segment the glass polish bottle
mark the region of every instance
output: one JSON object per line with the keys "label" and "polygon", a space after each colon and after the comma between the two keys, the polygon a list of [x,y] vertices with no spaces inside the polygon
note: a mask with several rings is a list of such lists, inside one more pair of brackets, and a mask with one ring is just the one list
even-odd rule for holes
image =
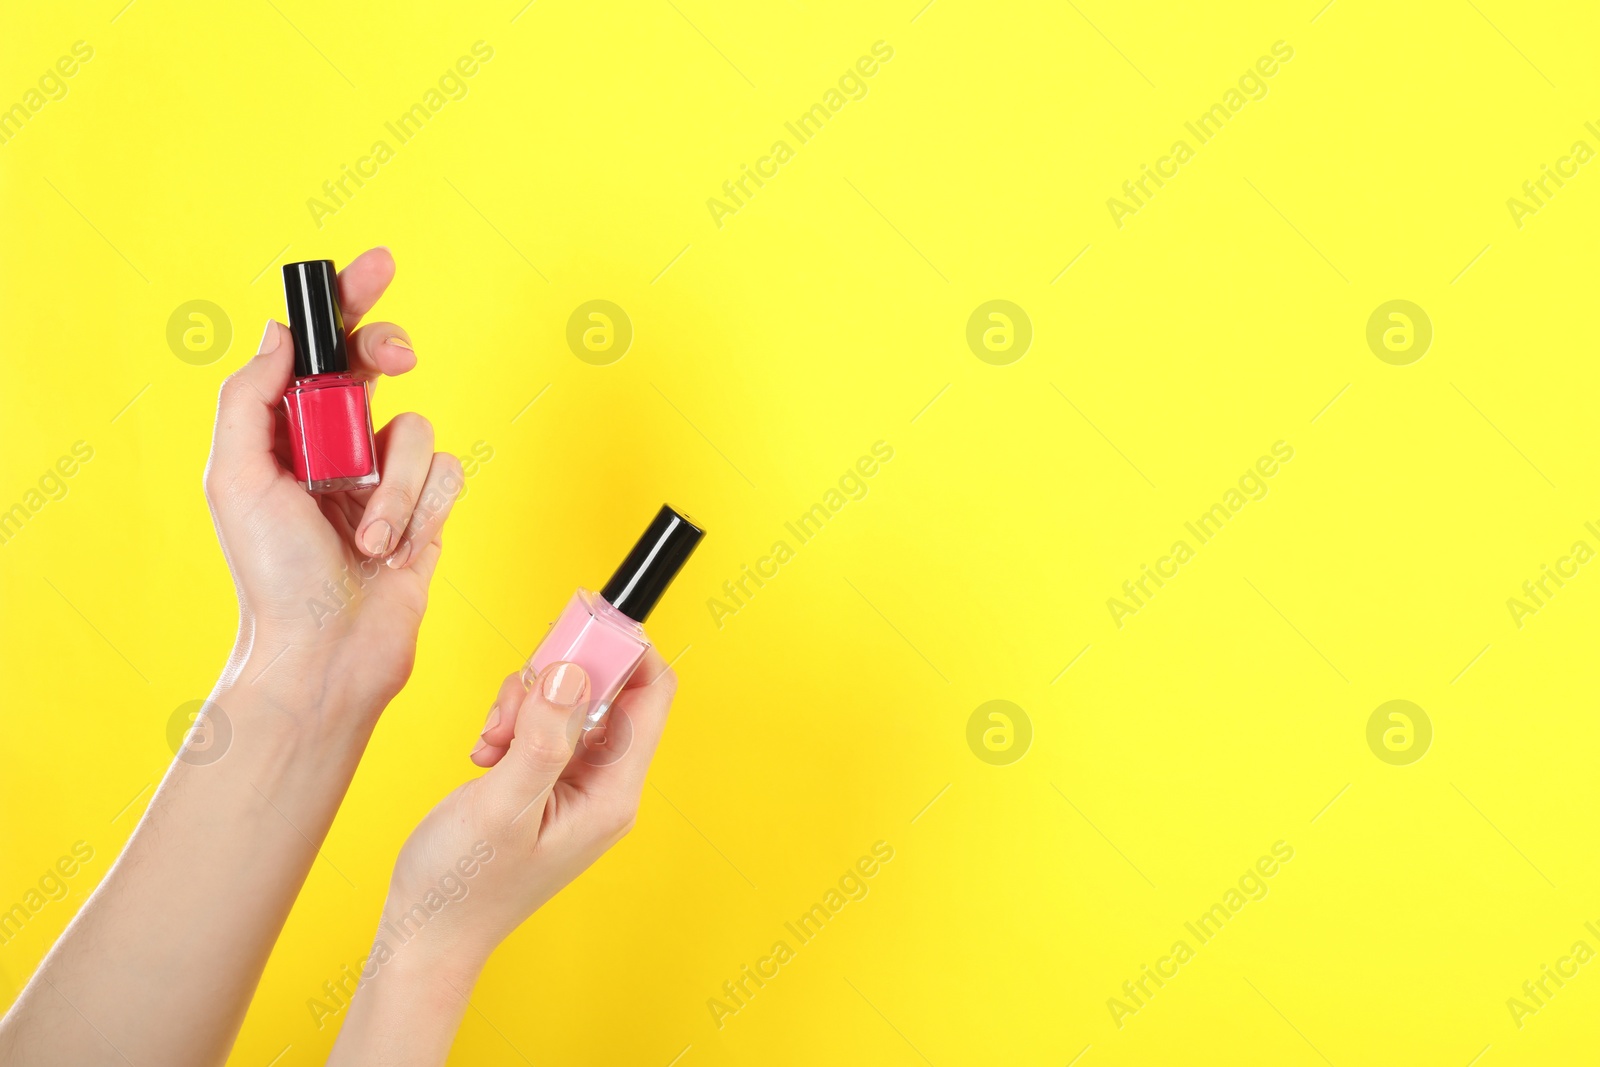
{"label": "glass polish bottle", "polygon": [[333,261],[321,260],[285,264],[282,271],[290,331],[294,342],[294,378],[284,396],[290,435],[294,477],[310,492],[319,493],[366,488],[379,483],[367,383],[348,372],[347,342],[337,292],[337,276]]}
{"label": "glass polish bottle", "polygon": [[612,705],[652,644],[642,625],[705,534],[703,529],[669,505],[664,505],[600,593],[579,587],[534,653],[522,676],[526,686],[547,667],[558,662],[572,662],[583,668],[590,681],[590,699],[582,727],[586,731],[602,725]]}

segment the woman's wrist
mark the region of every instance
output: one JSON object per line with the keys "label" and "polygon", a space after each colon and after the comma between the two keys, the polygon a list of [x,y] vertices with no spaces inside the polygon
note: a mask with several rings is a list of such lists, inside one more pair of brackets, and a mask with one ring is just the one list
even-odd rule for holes
{"label": "woman's wrist", "polygon": [[321,646],[303,639],[298,643],[283,638],[242,632],[212,694],[211,702],[231,717],[233,706],[249,709],[261,718],[261,734],[281,743],[322,745],[356,743],[363,748],[390,695],[374,692],[345,661],[342,648]]}
{"label": "woman's wrist", "polygon": [[[376,949],[368,964],[377,979],[387,983],[390,991],[406,996],[421,995],[445,1002],[453,1002],[452,998],[466,1001],[488,961],[489,952],[468,944],[443,944],[445,938],[435,938],[431,945],[426,938],[417,938],[406,944],[390,945],[387,962],[379,964],[377,958],[381,950]],[[381,929],[378,941],[384,940]]]}
{"label": "woman's wrist", "polygon": [[473,954],[437,955],[409,949],[409,944],[394,952],[387,947],[385,929],[381,926],[373,951],[362,970],[361,983],[328,1064],[332,1066],[378,1062],[401,1064],[443,1064],[483,965]]}
{"label": "woman's wrist", "polygon": [[425,981],[442,981],[468,992],[499,943],[499,939],[480,936],[458,916],[449,915],[449,909],[458,906],[437,893],[424,893],[415,901],[399,902],[392,887],[390,899],[386,901],[369,962],[382,971],[401,975],[400,984],[416,984]]}
{"label": "woman's wrist", "polygon": [[175,756],[162,790],[176,789],[185,794],[199,790],[218,811],[231,811],[233,819],[262,814],[268,827],[287,819],[302,840],[321,840],[309,828],[326,823],[344,795],[370,737],[372,717],[350,714],[347,706],[305,678],[260,676],[256,660],[232,660],[182,736],[172,736]]}

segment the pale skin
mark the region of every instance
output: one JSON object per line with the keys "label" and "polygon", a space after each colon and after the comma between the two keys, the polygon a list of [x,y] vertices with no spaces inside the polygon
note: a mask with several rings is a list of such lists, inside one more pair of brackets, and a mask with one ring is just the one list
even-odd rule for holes
{"label": "pale skin", "polygon": [[[444,524],[464,481],[455,456],[434,451],[433,427],[415,412],[396,416],[376,434],[382,482],[375,489],[311,496],[292,478],[280,402],[292,376],[293,343],[286,326],[269,321],[258,354],[223,384],[204,488],[240,605],[237,641],[210,696],[213,720],[226,716],[232,742],[214,763],[195,758],[195,737],[180,750],[118,860],[39,967],[0,1025],[0,1061],[11,1067],[114,1064],[202,1065],[225,1062],[275,940],[313,863],[380,714],[409,678]],[[451,833],[469,830],[496,843],[496,859],[484,865],[460,911],[413,941],[389,988],[437,1003],[437,977],[407,983],[399,977],[423,970],[424,944],[464,993],[489,949],[534,908],[611,845],[627,826],[618,797],[637,799],[643,770],[633,753],[603,770],[582,799],[557,789],[512,826],[495,822],[505,797],[570,750],[539,715],[561,717],[537,696],[512,702],[503,686],[499,703],[514,714],[488,728],[472,759],[494,770],[451,795],[414,833],[397,863],[390,899],[405,899],[418,879],[435,879],[433,853],[458,859]],[[362,322],[393,279],[395,263],[387,249],[374,249],[351,261],[338,278],[353,373],[371,380],[409,372],[417,363],[408,334],[390,322]],[[653,751],[671,694],[670,672],[641,670],[631,707],[640,729],[633,748]],[[371,1023],[380,1004],[375,994],[358,998],[349,1022]],[[528,827],[563,827],[562,847],[528,835]],[[433,1027],[446,1049],[459,1016]],[[418,1018],[443,1020],[446,1014],[422,1009]]]}
{"label": "pale skin", "polygon": [[[506,677],[472,761],[490,770],[451,792],[414,830],[398,857],[376,939],[389,951],[376,948],[328,1064],[415,1067],[444,1064],[474,984],[493,949],[539,907],[596,860],[632,828],[648,767],[660,740],[677,684],[673,673],[652,648],[613,707],[604,729],[579,736],[589,680],[575,663],[552,664],[525,689],[518,673]],[[462,877],[461,858],[482,856],[488,846],[493,857]],[[455,876],[447,886],[465,894],[446,903],[438,893],[446,876]],[[413,906],[428,906],[430,890],[437,910],[421,923]]]}

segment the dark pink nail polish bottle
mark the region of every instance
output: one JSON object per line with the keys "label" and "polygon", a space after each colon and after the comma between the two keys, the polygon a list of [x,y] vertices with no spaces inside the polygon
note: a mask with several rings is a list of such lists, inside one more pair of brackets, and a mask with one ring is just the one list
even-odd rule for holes
{"label": "dark pink nail polish bottle", "polygon": [[371,487],[379,482],[367,384],[348,372],[347,342],[337,292],[337,276],[333,261],[319,260],[285,264],[283,274],[289,326],[295,347],[295,377],[285,395],[295,478],[312,494]]}

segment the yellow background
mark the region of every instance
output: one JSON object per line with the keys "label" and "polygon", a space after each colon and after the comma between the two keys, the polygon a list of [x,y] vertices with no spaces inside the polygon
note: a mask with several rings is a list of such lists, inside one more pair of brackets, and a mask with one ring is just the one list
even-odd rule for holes
{"label": "yellow background", "polygon": [[[451,523],[413,682],[388,711],[267,969],[231,1063],[319,1064],[336,1028],[316,1029],[305,1002],[367,950],[393,855],[415,820],[460,779],[498,680],[528,652],[575,585],[600,583],[662,499],[680,504],[711,530],[651,626],[684,683],[634,834],[502,947],[476,990],[453,1055],[457,1064],[1447,1064],[1572,1063],[1600,1034],[1600,964],[1590,964],[1519,1030],[1505,1004],[1600,919],[1592,643],[1600,565],[1590,564],[1519,630],[1505,604],[1600,519],[1589,415],[1597,383],[1592,324],[1600,171],[1590,163],[1519,229],[1505,203],[1600,119],[1594,16],[1577,5],[1306,3],[1003,5],[963,2],[732,4],[707,0],[347,5],[103,0],[15,7],[0,38],[0,105],[18,100],[79,39],[95,54],[0,152],[0,322],[4,322],[0,509],[17,502],[77,440],[95,455],[1,552],[4,733],[0,748],[0,904],[10,905],[80,839],[97,857],[0,955],[0,991],[9,1001],[118,851],[169,759],[168,718],[208,691],[231,643],[234,602],[199,487],[217,386],[283,308],[277,264],[391,246],[400,272],[378,312],[411,330],[422,366],[377,392],[377,419],[420,409],[450,450],[493,447]],[[896,857],[750,1004],[718,1029],[706,1004],[880,839]],[[1280,439],[1296,451],[1254,501],[1119,630],[1105,604]],[[880,439],[895,458],[735,616],[716,626],[706,604]],[[1117,1027],[1106,1005],[1280,839],[1295,857],[1148,1005]],[[1105,204],[1281,39],[1295,57],[1121,229]],[[495,57],[320,230],[306,205],[480,39]],[[881,39],[895,57],[720,229],[705,205]],[[564,342],[568,315],[591,298],[623,306],[636,336],[620,363],[588,366]],[[1420,362],[1391,367],[1366,346],[1367,317],[1391,298],[1419,303],[1436,333]],[[967,348],[967,317],[991,298],[1024,307],[1035,339],[1020,361],[992,367]],[[1381,763],[1365,741],[1373,708],[1414,700],[1432,719],[1432,750],[1408,767]],[[1024,708],[1034,739],[1021,761],[993,767],[967,747],[968,717],[995,698]],[[226,310],[232,347],[204,367],[180,361],[165,341],[169,315],[197,298]],[[172,1004],[172,1026],[206,1006]]]}

